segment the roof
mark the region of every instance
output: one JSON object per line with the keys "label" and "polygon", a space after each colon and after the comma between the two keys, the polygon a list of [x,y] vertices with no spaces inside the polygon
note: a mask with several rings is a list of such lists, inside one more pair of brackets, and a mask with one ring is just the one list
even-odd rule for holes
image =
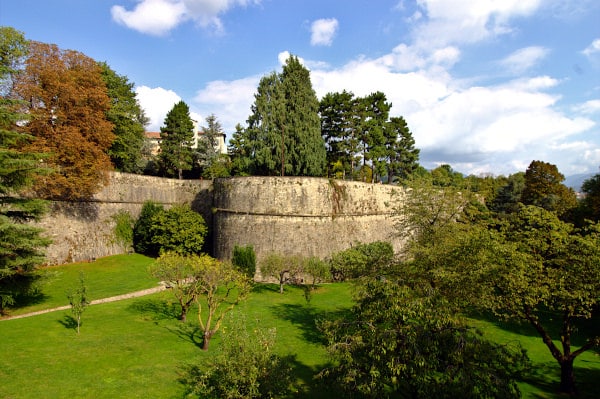
{"label": "roof", "polygon": [[145,137],[149,139],[160,139],[161,137],[161,133],[159,132],[145,132]]}

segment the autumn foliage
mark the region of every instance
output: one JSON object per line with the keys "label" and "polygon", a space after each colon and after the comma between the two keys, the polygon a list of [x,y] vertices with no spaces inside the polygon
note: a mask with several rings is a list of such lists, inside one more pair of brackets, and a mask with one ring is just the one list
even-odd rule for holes
{"label": "autumn foliage", "polygon": [[20,128],[35,138],[26,150],[33,152],[42,152],[51,154],[44,162],[53,169],[53,174],[39,178],[34,187],[35,191],[44,198],[78,200],[91,197],[106,181],[106,172],[112,168],[111,162],[107,152],[114,139],[113,124],[106,119],[106,113],[110,106],[110,102],[105,84],[102,78],[100,66],[92,59],[77,51],[59,49],[56,45],[30,41],[29,55],[25,63],[25,68],[15,77],[14,96],[26,101],[26,112],[32,118]]}

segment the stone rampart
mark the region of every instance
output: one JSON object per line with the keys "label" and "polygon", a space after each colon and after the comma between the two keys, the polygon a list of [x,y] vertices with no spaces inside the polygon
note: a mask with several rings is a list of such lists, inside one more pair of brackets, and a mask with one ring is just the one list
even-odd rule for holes
{"label": "stone rampart", "polygon": [[89,201],[75,202],[51,202],[49,212],[38,224],[53,241],[46,251],[47,263],[52,265],[80,261],[90,260],[95,258],[127,252],[131,248],[126,248],[115,239],[114,233],[115,221],[114,216],[121,211],[126,211],[134,218],[138,217],[144,202],[150,200],[161,203],[166,207],[176,204],[189,204],[207,219],[207,223],[211,223],[212,193],[212,182],[169,179],[120,173],[110,173],[110,183]]}
{"label": "stone rampart", "polygon": [[114,235],[115,215],[122,211],[128,212],[134,218],[138,218],[143,202],[151,200],[167,206],[186,203],[203,215],[209,228],[212,255],[222,259],[230,259],[235,245],[253,245],[259,261],[270,252],[325,257],[336,251],[345,249],[358,242],[366,243],[381,240],[390,241],[398,251],[403,243],[394,233],[394,204],[403,198],[403,189],[393,186],[303,177],[243,177],[200,181],[180,180],[116,173],[111,173],[109,184],[89,202],[55,202],[51,204],[51,210],[39,224],[53,241],[47,252],[48,264],[58,264],[86,260],[125,252],[129,249],[117,242]]}
{"label": "stone rampart", "polygon": [[398,251],[403,243],[395,233],[394,224],[395,203],[402,198],[404,191],[394,186],[302,177],[244,177],[229,179],[217,179],[214,183],[214,201],[215,213],[213,217],[214,237],[213,250],[217,258],[230,258],[235,245],[253,245],[258,261],[268,253],[275,252],[324,258],[334,252],[348,248],[358,242],[390,241]]}

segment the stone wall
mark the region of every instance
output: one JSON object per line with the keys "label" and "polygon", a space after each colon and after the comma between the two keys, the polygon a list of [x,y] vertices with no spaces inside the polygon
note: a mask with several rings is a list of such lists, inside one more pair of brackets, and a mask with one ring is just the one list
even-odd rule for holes
{"label": "stone wall", "polygon": [[275,252],[324,258],[334,252],[348,248],[357,242],[390,241],[397,251],[402,247],[402,240],[395,235],[394,222],[394,204],[403,198],[404,190],[394,186],[301,177],[246,177],[229,179],[217,179],[214,184],[214,201],[215,213],[213,217],[214,235],[213,250],[217,258],[230,258],[235,245],[253,245],[259,261],[268,253]]}
{"label": "stone wall", "polygon": [[48,265],[86,260],[125,252],[129,249],[116,242],[114,235],[115,215],[121,211],[127,211],[136,219],[144,202],[150,200],[168,205],[187,203],[204,216],[209,228],[208,242],[212,242],[212,255],[222,259],[230,259],[235,245],[253,245],[259,261],[270,252],[325,257],[334,252],[345,249],[358,242],[366,243],[381,240],[390,241],[398,251],[403,243],[394,233],[394,204],[405,195],[401,188],[385,185],[302,177],[245,177],[200,181],[179,180],[117,173],[111,173],[109,185],[88,202],[55,202],[51,204],[51,210],[39,224],[53,241],[47,252]]}
{"label": "stone wall", "polygon": [[48,214],[37,224],[45,230],[45,235],[51,238],[53,242],[47,249],[47,263],[52,265],[80,261],[90,260],[94,258],[122,253],[126,253],[129,249],[116,242],[113,231],[115,226],[114,216],[121,211],[128,211],[133,218],[137,218],[145,201],[150,200],[161,203],[167,207],[176,204],[189,204],[204,216],[208,223],[211,223],[212,193],[212,182],[169,179],[120,173],[110,173],[110,184],[87,202],[51,202]]}

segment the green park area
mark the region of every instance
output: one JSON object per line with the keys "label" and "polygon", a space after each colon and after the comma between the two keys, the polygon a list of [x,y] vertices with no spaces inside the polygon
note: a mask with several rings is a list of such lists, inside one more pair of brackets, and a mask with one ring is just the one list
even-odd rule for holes
{"label": "green park area", "polygon": [[[81,333],[77,334],[71,322],[70,311],[65,310],[0,322],[0,380],[0,398],[117,398],[182,398],[186,387],[181,381],[185,369],[189,364],[208,365],[220,352],[221,334],[217,333],[208,351],[201,350],[196,310],[192,309],[185,324],[178,320],[178,306],[169,290],[145,296],[91,306],[83,313]],[[284,294],[279,294],[279,286],[272,284],[255,284],[247,300],[236,307],[224,321],[223,331],[233,328],[241,319],[250,333],[262,329],[276,329],[275,352],[282,356],[291,356],[293,390],[288,397],[309,398],[332,397],[325,386],[313,377],[331,362],[323,336],[317,327],[317,321],[347,311],[352,305],[354,283],[320,284],[307,301],[303,287],[286,285]],[[90,300],[114,296],[157,286],[157,281],[148,275],[148,268],[154,259],[138,255],[120,255],[99,259],[95,262],[74,264],[43,269],[44,278],[41,283],[41,295],[33,303],[14,309],[12,316],[69,304],[65,293],[78,284],[80,272],[84,272]],[[503,345],[522,344],[531,360],[531,369],[518,384],[524,398],[567,398],[556,393],[560,377],[560,369],[539,337],[528,325],[496,322],[493,318],[471,317],[468,322],[482,330],[486,338]],[[597,396],[596,386],[600,373],[600,356],[598,351],[588,351],[577,358],[574,366],[581,398],[592,398]],[[579,333],[585,335],[599,327],[585,324]]]}

